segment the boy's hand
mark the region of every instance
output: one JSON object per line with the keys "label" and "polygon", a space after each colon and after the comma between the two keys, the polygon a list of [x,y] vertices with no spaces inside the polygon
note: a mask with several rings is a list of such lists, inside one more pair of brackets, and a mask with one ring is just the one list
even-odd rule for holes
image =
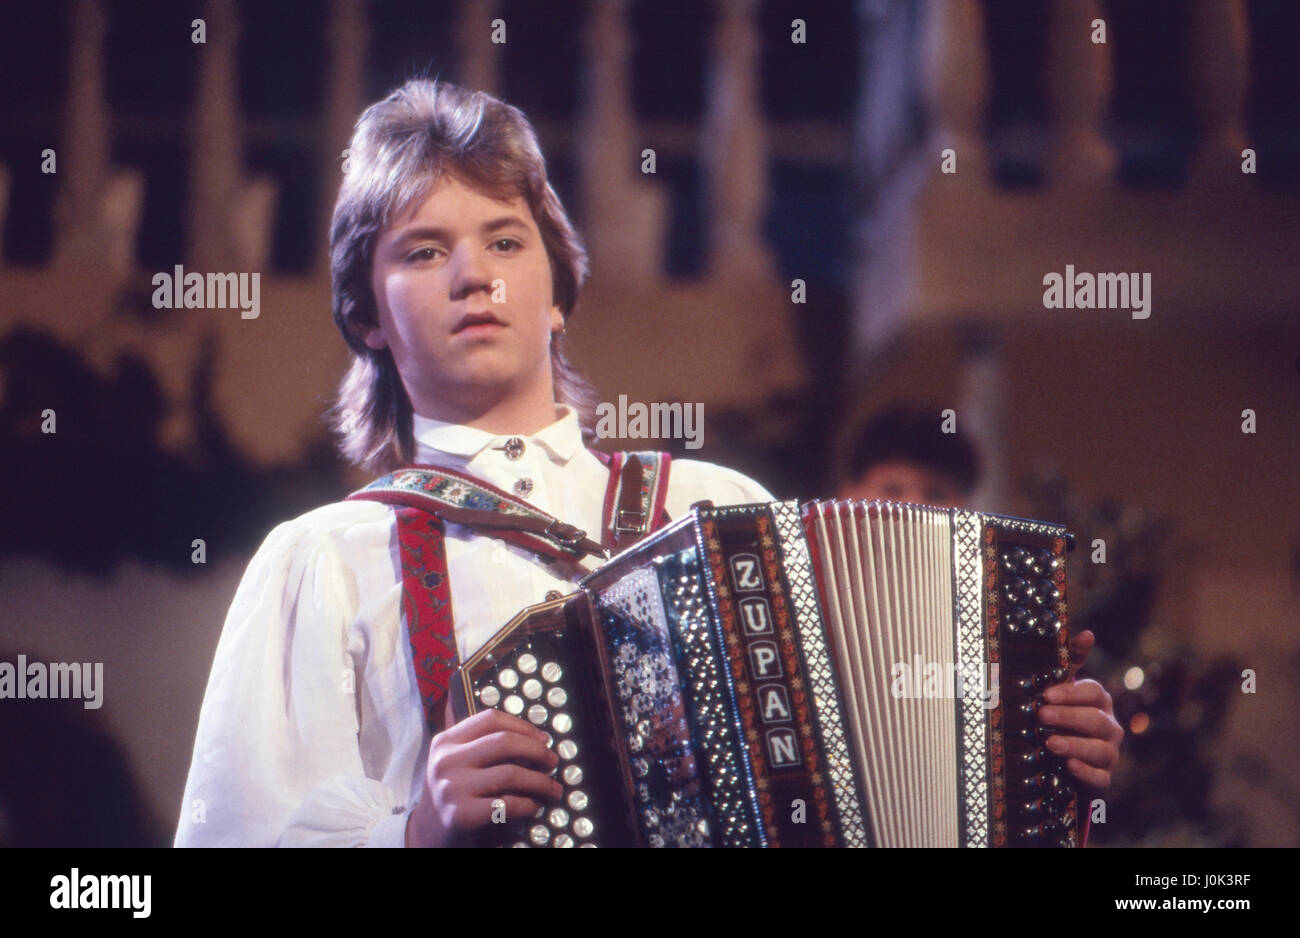
{"label": "boy's hand", "polygon": [[497,710],[484,710],[434,736],[429,747],[422,796],[407,821],[406,846],[452,846],[492,820],[495,801],[502,801],[508,818],[520,818],[532,816],[546,801],[560,798],[564,788],[546,774],[558,765],[558,758],[547,746],[546,734],[520,719]]}
{"label": "boy's hand", "polygon": [[1038,719],[1042,724],[1064,731],[1055,733],[1046,741],[1049,750],[1065,759],[1066,768],[1084,785],[1099,791],[1109,786],[1113,772],[1119,760],[1119,746],[1125,733],[1114,717],[1111,697],[1099,683],[1091,679],[1075,681],[1074,676],[1085,661],[1094,643],[1093,633],[1085,631],[1072,637],[1070,645],[1071,655],[1070,679],[1047,689],[1043,695],[1045,704],[1038,712]]}

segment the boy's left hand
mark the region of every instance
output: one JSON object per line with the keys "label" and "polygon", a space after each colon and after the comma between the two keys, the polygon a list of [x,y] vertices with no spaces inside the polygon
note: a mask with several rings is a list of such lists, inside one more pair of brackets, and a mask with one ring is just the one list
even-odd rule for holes
{"label": "boy's left hand", "polygon": [[1085,630],[1072,637],[1070,645],[1071,656],[1070,679],[1043,692],[1044,704],[1038,711],[1039,723],[1058,729],[1047,741],[1048,750],[1065,759],[1065,766],[1078,781],[1092,789],[1100,791],[1108,787],[1119,758],[1119,746],[1125,734],[1114,716],[1111,695],[1097,682],[1090,679],[1076,681],[1072,678],[1085,661],[1094,643],[1094,634]]}

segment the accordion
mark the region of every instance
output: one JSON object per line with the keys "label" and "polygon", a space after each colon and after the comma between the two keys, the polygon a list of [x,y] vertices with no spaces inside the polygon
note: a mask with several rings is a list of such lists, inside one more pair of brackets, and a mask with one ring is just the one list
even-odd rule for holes
{"label": "accordion", "polygon": [[700,502],[687,515],[619,554],[579,582],[577,592],[526,608],[463,664],[452,685],[453,708],[460,718],[489,707],[503,709],[545,730],[557,755],[564,798],[532,817],[489,826],[486,839],[501,846],[1074,846],[1080,838],[1080,796],[1035,719],[1043,688],[1065,679],[1069,661],[1064,558],[1073,538],[1060,526],[975,512],[884,502],[789,502],[725,507]]}

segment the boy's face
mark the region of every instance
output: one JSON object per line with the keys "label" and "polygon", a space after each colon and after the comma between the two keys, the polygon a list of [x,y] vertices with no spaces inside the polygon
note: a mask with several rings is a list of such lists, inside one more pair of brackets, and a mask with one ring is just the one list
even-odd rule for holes
{"label": "boy's face", "polygon": [[517,398],[553,400],[550,354],[551,333],[562,328],[562,311],[552,303],[552,277],[546,249],[527,203],[521,196],[502,203],[445,175],[431,195],[408,216],[394,221],[380,235],[375,250],[371,283],[378,311],[378,325],[367,332],[364,341],[374,349],[388,347],[416,412],[441,419],[460,418],[484,408]]}

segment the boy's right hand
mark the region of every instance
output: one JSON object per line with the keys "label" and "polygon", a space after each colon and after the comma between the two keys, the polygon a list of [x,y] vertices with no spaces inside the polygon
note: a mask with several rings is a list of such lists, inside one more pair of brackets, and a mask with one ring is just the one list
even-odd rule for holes
{"label": "boy's right hand", "polygon": [[521,719],[497,710],[483,710],[433,737],[428,753],[422,796],[409,817],[406,832],[406,846],[453,846],[492,821],[495,801],[503,801],[507,819],[532,817],[547,800],[558,800],[564,791],[560,783],[546,774],[557,767],[559,759],[547,746],[546,734]]}

